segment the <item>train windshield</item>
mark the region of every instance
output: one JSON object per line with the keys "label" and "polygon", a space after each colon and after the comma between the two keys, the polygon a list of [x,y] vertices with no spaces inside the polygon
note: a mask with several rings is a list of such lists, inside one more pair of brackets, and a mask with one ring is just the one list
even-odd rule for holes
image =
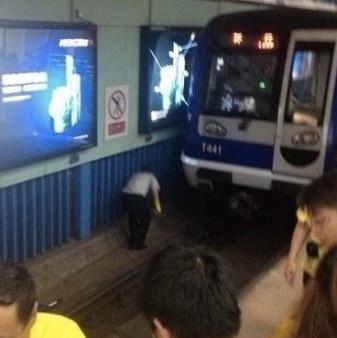
{"label": "train windshield", "polygon": [[276,114],[272,108],[272,102],[273,84],[275,76],[277,60],[277,55],[269,53],[265,54],[250,52],[252,53],[226,53],[214,55],[212,59],[209,82],[206,105],[205,114],[212,115],[265,120],[275,120]]}

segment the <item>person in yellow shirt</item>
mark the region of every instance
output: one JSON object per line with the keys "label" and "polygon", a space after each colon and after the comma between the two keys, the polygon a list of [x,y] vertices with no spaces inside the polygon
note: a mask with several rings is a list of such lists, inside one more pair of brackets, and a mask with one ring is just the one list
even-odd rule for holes
{"label": "person in yellow shirt", "polygon": [[297,262],[299,254],[304,244],[306,243],[306,256],[303,263],[303,281],[305,282],[309,279],[314,277],[318,264],[328,249],[337,244],[337,173],[329,173],[315,180],[303,189],[299,196],[298,201],[299,207],[297,211],[297,217],[298,221],[294,230],[287,259],[286,267],[284,272],[286,281],[291,285],[294,280],[297,268]]}
{"label": "person in yellow shirt", "polygon": [[313,237],[312,232],[311,216],[309,214],[306,206],[301,206],[296,210],[297,223],[293,234],[289,253],[288,254],[285,271],[285,277],[288,284],[292,285],[294,280],[297,268],[297,258],[305,241],[306,243],[306,251],[304,259],[302,260],[303,276],[303,284],[305,284],[309,279],[313,277],[319,262],[325,251],[324,247],[318,243],[318,239]]}
{"label": "person in yellow shirt", "polygon": [[24,266],[14,263],[0,263],[0,338],[85,338],[85,336],[77,324],[72,320],[60,315],[37,312],[36,288],[35,283],[32,277]]}

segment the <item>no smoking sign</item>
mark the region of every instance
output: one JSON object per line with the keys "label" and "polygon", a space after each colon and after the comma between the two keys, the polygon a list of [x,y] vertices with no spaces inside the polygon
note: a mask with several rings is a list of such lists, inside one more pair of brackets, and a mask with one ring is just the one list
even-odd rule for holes
{"label": "no smoking sign", "polygon": [[123,92],[119,90],[115,90],[110,96],[108,110],[109,110],[109,114],[113,120],[118,120],[124,115],[126,108],[126,100],[125,96]]}
{"label": "no smoking sign", "polygon": [[105,91],[106,112],[105,115],[105,139],[108,140],[112,138],[124,135],[127,133],[127,123],[128,119],[127,117],[128,113],[127,109],[128,95],[128,86],[124,85],[122,86],[108,87]]}

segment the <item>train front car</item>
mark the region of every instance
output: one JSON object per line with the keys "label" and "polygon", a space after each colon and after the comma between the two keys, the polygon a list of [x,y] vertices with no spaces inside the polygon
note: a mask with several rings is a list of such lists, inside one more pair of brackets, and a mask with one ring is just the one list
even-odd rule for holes
{"label": "train front car", "polygon": [[334,99],[336,67],[337,18],[334,14],[285,9],[248,12],[221,16],[214,19],[206,26],[198,46],[192,77],[188,130],[182,160],[186,176],[191,185],[220,191],[229,184],[266,190],[280,190],[293,191],[334,166],[334,154],[336,150],[336,103]]}

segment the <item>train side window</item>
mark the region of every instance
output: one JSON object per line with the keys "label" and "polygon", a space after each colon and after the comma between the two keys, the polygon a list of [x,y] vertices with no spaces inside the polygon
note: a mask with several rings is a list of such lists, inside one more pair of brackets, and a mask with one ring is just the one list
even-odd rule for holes
{"label": "train side window", "polygon": [[324,109],[327,91],[333,51],[334,43],[314,43],[300,42],[295,45],[289,83],[286,114],[284,116],[285,122],[296,124],[312,126],[317,126],[322,125],[324,114]]}
{"label": "train side window", "polygon": [[214,54],[212,58],[206,103],[204,114],[231,117],[256,119],[261,120],[274,120],[277,116],[272,110],[272,105],[273,89],[277,60],[277,55],[272,53],[258,53],[249,51],[247,52]]}

